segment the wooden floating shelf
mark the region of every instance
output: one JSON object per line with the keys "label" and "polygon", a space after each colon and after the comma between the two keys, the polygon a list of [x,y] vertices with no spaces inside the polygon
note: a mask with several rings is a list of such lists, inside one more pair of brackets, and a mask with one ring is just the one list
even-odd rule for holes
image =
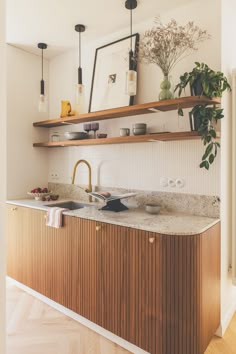
{"label": "wooden floating shelf", "polygon": [[47,148],[60,147],[80,146],[97,145],[115,144],[130,143],[150,142],[161,141],[168,141],[189,140],[200,139],[198,132],[194,131],[188,131],[186,132],[164,133],[154,134],[150,134],[135,136],[118,137],[114,137],[102,139],[93,139],[75,140],[71,140],[56,142],[34,143],[33,146],[36,147],[49,147]]}
{"label": "wooden floating shelf", "polygon": [[144,114],[150,113],[154,113],[160,111],[164,112],[173,110],[189,108],[196,106],[194,105],[211,104],[219,104],[221,99],[210,99],[204,96],[190,96],[188,97],[179,98],[168,100],[164,100],[155,102],[140,104],[136,105],[117,108],[94,112],[73,116],[42,121],[37,122],[33,123],[33,126],[38,127],[43,127],[48,128],[66,125],[69,124],[76,124],[80,123],[111,119]]}

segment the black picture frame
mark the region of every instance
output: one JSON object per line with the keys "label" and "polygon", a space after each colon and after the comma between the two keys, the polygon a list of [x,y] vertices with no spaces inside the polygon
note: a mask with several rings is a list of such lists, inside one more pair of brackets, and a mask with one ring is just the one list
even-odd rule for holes
{"label": "black picture frame", "polygon": [[[96,74],[98,69],[97,67],[99,56],[100,56],[107,51],[108,47],[113,46],[114,50],[119,49],[119,45],[121,47],[127,44],[126,53],[124,51],[124,57],[127,56],[126,66],[127,64],[127,71],[129,68],[129,55],[128,57],[130,46],[130,40],[132,36],[133,43],[134,57],[137,58],[138,49],[139,45],[139,40],[140,36],[139,33],[136,33],[131,36],[127,36],[118,40],[102,46],[96,49],[95,54],[93,72],[91,86],[90,94],[89,107],[88,112],[92,112],[112,108],[133,105],[134,103],[134,96],[130,96],[126,95],[127,97],[127,104],[118,104],[114,107],[107,107],[101,106],[101,108],[97,107],[97,109],[93,109],[93,100],[96,93],[96,79],[97,75]],[[116,79],[116,73],[111,72],[108,79],[111,84],[115,83]],[[137,71],[137,60],[135,60],[133,64],[133,69]],[[123,92],[125,91],[125,85],[124,83]],[[117,103],[118,102],[117,93],[116,94]],[[105,94],[105,86],[104,88],[104,96]],[[121,80],[120,83],[121,85]]]}

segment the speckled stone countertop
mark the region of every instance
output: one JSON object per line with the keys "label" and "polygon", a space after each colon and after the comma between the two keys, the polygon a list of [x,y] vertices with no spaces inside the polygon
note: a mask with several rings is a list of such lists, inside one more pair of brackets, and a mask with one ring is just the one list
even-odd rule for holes
{"label": "speckled stone countertop", "polygon": [[[153,232],[169,235],[194,235],[202,233],[220,221],[219,219],[192,215],[175,212],[171,212],[161,211],[161,213],[157,215],[152,215],[147,213],[142,209],[132,209],[116,213],[109,211],[103,211],[99,210],[102,204],[92,203],[87,207],[71,211],[64,212],[65,215],[107,223]],[[52,205],[66,200],[62,200],[54,202],[45,202],[28,199],[22,200],[11,200],[6,203],[30,208],[48,211],[47,205],[51,204]]]}

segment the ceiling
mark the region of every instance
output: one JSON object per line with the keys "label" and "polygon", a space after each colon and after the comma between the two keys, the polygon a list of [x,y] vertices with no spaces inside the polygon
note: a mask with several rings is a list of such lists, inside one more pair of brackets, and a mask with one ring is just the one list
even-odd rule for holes
{"label": "ceiling", "polygon": [[[75,24],[81,23],[86,25],[86,31],[83,35],[85,40],[93,40],[109,34],[113,32],[119,31],[128,26],[129,22],[129,16],[128,11],[124,5],[126,0],[24,0],[6,0],[7,6],[7,43],[11,44],[36,54],[40,54],[36,44],[43,41],[49,45],[48,49],[44,54],[49,58],[77,45],[77,37],[74,28]],[[138,0],[138,6],[134,11],[134,21],[138,23],[159,14],[159,13],[192,1],[190,0]]]}

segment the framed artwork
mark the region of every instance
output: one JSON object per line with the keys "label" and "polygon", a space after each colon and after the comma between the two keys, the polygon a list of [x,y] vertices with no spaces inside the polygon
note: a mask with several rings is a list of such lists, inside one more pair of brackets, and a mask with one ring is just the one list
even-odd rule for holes
{"label": "framed artwork", "polygon": [[[129,55],[131,35],[113,42],[105,45],[96,49],[94,63],[89,106],[89,112],[93,112],[108,109],[125,106],[132,105],[134,101],[134,97],[130,96],[125,93],[126,73],[129,68]],[[134,54],[136,57],[139,43],[139,34],[137,33],[132,35]],[[135,64],[135,71],[136,69],[136,62]]]}

